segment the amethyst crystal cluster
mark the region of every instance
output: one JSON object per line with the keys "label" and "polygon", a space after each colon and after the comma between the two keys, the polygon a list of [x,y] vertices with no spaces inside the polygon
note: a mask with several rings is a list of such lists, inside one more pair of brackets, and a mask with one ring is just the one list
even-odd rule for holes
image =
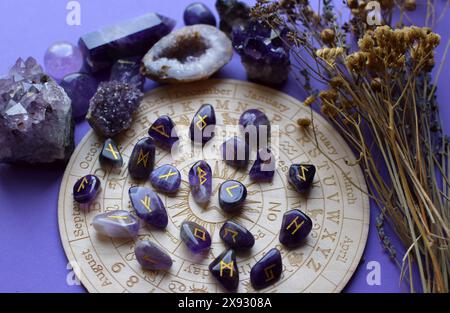
{"label": "amethyst crystal cluster", "polygon": [[42,67],[37,64],[36,60],[30,57],[25,61],[19,58],[16,63],[10,70],[8,75],[0,80],[0,147],[0,162],[21,163],[43,163],[64,162],[68,160],[74,148],[73,125],[72,116],[71,101],[63,89],[53,80],[43,73]]}

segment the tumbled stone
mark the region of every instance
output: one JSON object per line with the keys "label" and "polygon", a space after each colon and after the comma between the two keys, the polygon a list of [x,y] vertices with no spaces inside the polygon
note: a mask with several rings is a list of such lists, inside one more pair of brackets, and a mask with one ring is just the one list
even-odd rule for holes
{"label": "tumbled stone", "polygon": [[213,26],[200,24],[185,27],[177,30],[166,36],[156,43],[143,58],[141,72],[149,78],[159,82],[172,83],[183,83],[207,79],[223,67],[231,60],[232,54],[232,44],[228,37],[222,32]]}
{"label": "tumbled stone", "polygon": [[237,250],[244,250],[251,249],[255,243],[255,239],[251,232],[241,225],[233,221],[229,220],[230,221],[225,222],[221,229],[219,234],[221,239],[231,248]]}
{"label": "tumbled stone", "polygon": [[194,222],[188,221],[184,221],[181,225],[180,231],[180,235],[182,240],[186,245],[192,253],[196,254],[201,253],[210,248],[211,244],[211,239],[210,235],[206,229],[202,226]]}
{"label": "tumbled stone", "polygon": [[31,57],[24,61],[19,58],[6,76],[0,79],[0,163],[20,163],[39,164],[64,163],[68,161],[74,149],[73,123],[71,101],[63,89],[52,79],[43,73],[42,67]]}
{"label": "tumbled stone", "polygon": [[294,248],[300,245],[309,234],[311,232],[313,225],[312,220],[304,213],[299,210],[294,209],[287,212],[283,215],[283,219],[281,228],[279,236],[279,241],[284,245],[289,248]]}
{"label": "tumbled stone", "polygon": [[81,37],[78,44],[84,56],[85,61],[85,65],[91,72],[98,72],[106,69],[112,66],[115,61],[122,58],[137,56],[142,56],[158,41],[163,37],[170,33],[176,24],[174,20],[155,13],[149,13],[102,29],[89,33]]}
{"label": "tumbled stone", "polygon": [[237,211],[241,209],[243,205],[247,195],[247,190],[245,186],[241,182],[233,180],[227,180],[220,185],[219,192],[219,202],[220,206],[224,211],[228,213],[232,213]]}
{"label": "tumbled stone", "polygon": [[98,83],[96,79],[92,76],[88,74],[84,73],[74,73],[68,75],[64,77],[60,84],[60,85],[66,92],[72,102],[72,113],[74,118],[83,118],[87,114],[89,107],[90,100],[96,92],[98,87]]}
{"label": "tumbled stone", "polygon": [[263,148],[258,151],[256,160],[250,170],[249,174],[249,178],[254,181],[270,181],[273,179],[276,167],[276,161],[274,156],[272,152],[265,148]]}
{"label": "tumbled stone", "polygon": [[261,148],[269,146],[270,139],[271,127],[270,122],[267,116],[261,111],[257,109],[249,109],[242,113],[239,120],[239,124],[243,133],[245,137],[245,140],[250,147],[255,148]]}
{"label": "tumbled stone", "polygon": [[121,59],[115,62],[112,67],[110,77],[110,81],[116,81],[122,83],[126,83],[135,87],[142,91],[144,85],[145,77],[141,75],[140,70],[141,62],[140,58],[128,58],[126,59]]}
{"label": "tumbled stone", "polygon": [[244,2],[236,0],[216,0],[216,8],[220,17],[220,23],[219,28],[224,32],[230,37],[234,28],[243,27],[247,24],[250,19],[250,7]]}
{"label": "tumbled stone", "polygon": [[207,203],[210,199],[212,192],[212,171],[210,165],[205,161],[202,160],[195,163],[191,168],[189,172],[189,184],[191,189],[191,193],[196,203],[201,204],[201,205]]}
{"label": "tumbled stone", "polygon": [[222,156],[226,163],[231,166],[238,168],[245,168],[249,162],[250,152],[249,146],[243,140],[236,136],[234,136],[223,143],[221,148],[222,150]]}
{"label": "tumbled stone", "polygon": [[143,94],[140,90],[133,86],[128,84],[114,81],[102,82],[99,86],[97,91],[90,101],[90,107],[86,118],[93,129],[97,134],[106,137],[113,137],[126,130],[130,127],[133,119],[133,115],[135,111],[139,106],[143,98]]}
{"label": "tumbled stone", "polygon": [[118,147],[116,143],[110,138],[109,138],[105,141],[99,156],[99,161],[102,166],[107,167],[122,167],[123,163],[123,159]]}
{"label": "tumbled stone", "polygon": [[272,248],[253,266],[250,273],[250,277],[251,283],[254,289],[262,289],[267,287],[273,284],[278,281],[281,276],[282,272],[282,260],[281,255],[279,250],[275,248]]}
{"label": "tumbled stone", "polygon": [[73,188],[73,196],[75,201],[81,204],[88,204],[92,202],[96,198],[101,186],[100,180],[97,176],[93,175],[86,175],[78,180],[75,184]]}
{"label": "tumbled stone", "polygon": [[152,137],[155,141],[155,143],[164,148],[170,149],[179,139],[175,129],[175,124],[171,118],[166,115],[162,115],[153,123],[149,129],[148,133],[150,137]]}
{"label": "tumbled stone", "polygon": [[213,26],[216,26],[216,20],[214,15],[208,7],[202,3],[196,2],[187,6],[184,12],[183,16],[185,24],[186,25],[205,24]]}
{"label": "tumbled stone", "polygon": [[292,164],[289,169],[288,178],[290,184],[294,187],[297,192],[302,193],[306,193],[310,188],[313,182],[316,171],[315,166],[310,164]]}
{"label": "tumbled stone", "polygon": [[214,133],[216,122],[215,110],[212,105],[208,104],[203,104],[200,108],[195,114],[190,125],[190,136],[191,140],[195,143],[204,144],[214,137],[215,133]]}
{"label": "tumbled stone", "polygon": [[99,233],[106,236],[113,238],[130,238],[138,236],[139,226],[139,221],[127,211],[123,210],[116,210],[103,213],[96,215],[94,219],[92,224],[95,230]]}
{"label": "tumbled stone", "polygon": [[153,187],[159,191],[165,193],[176,193],[179,189],[181,182],[181,175],[177,168],[171,165],[167,164],[153,170],[150,176],[150,181]]}
{"label": "tumbled stone", "polygon": [[229,291],[232,292],[236,291],[239,284],[239,272],[236,260],[235,252],[231,249],[225,251],[216,258],[209,266],[209,270],[211,273],[224,288]]}
{"label": "tumbled stone", "polygon": [[78,47],[68,42],[62,41],[53,44],[48,48],[44,56],[44,62],[46,73],[55,79],[59,80],[70,74],[79,72],[83,65],[83,60],[81,51]]}
{"label": "tumbled stone", "polygon": [[153,242],[147,240],[143,240],[138,242],[135,247],[135,255],[138,262],[144,269],[149,270],[167,270],[171,268],[173,262],[169,255],[161,248]]}
{"label": "tumbled stone", "polygon": [[164,204],[160,198],[155,192],[148,188],[144,187],[131,187],[129,190],[129,196],[133,207],[136,212],[136,215],[146,222],[146,223],[155,227],[159,229],[163,229],[167,226],[168,222],[168,216]]}
{"label": "tumbled stone", "polygon": [[134,147],[128,163],[128,169],[131,177],[135,179],[148,179],[150,174],[153,169],[155,158],[155,154],[156,148],[153,139],[149,137],[147,137],[138,141]]}

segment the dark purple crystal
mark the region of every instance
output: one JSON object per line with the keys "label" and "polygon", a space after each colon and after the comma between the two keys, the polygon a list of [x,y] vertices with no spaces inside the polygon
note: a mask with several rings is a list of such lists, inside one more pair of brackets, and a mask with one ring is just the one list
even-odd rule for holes
{"label": "dark purple crystal", "polygon": [[254,181],[271,181],[274,175],[276,167],[276,161],[274,156],[269,149],[264,148],[259,150],[257,154],[257,158],[254,163],[250,170],[249,175],[250,179]]}
{"label": "dark purple crystal", "polygon": [[260,148],[264,147],[269,146],[271,127],[270,121],[269,120],[265,113],[257,109],[249,109],[242,113],[239,120],[239,124],[244,135],[247,143],[251,148]]}
{"label": "dark purple crystal", "polygon": [[131,177],[135,179],[148,179],[150,174],[153,169],[155,158],[155,154],[156,148],[153,139],[149,137],[142,139],[138,141],[134,147],[128,163],[128,169]]}
{"label": "dark purple crystal", "polygon": [[303,241],[309,234],[312,230],[313,224],[312,220],[304,213],[299,210],[294,209],[287,212],[283,215],[283,219],[281,228],[279,236],[279,241],[285,246],[289,248],[294,248],[300,245]]}
{"label": "dark purple crystal", "polygon": [[247,196],[247,190],[245,186],[241,182],[234,180],[227,180],[220,185],[219,192],[219,202],[220,206],[225,212],[229,213],[233,213],[241,209],[245,200]]}
{"label": "dark purple crystal", "polygon": [[202,226],[194,222],[188,221],[184,221],[181,225],[180,234],[181,238],[191,252],[196,254],[201,253],[206,250],[210,248],[211,244],[211,239],[210,235],[206,229]]}
{"label": "dark purple crystal", "polygon": [[191,4],[187,6],[184,12],[184,19],[185,25],[206,24],[213,26],[216,26],[216,21],[215,17],[209,8],[205,4],[198,2]]}
{"label": "dark purple crystal", "polygon": [[216,123],[216,119],[214,107],[209,104],[203,104],[200,108],[195,114],[190,125],[190,138],[194,143],[205,144],[214,137],[215,133],[214,132]]}
{"label": "dark purple crystal", "polygon": [[93,175],[88,175],[79,179],[75,184],[73,188],[73,196],[75,201],[81,204],[88,204],[92,202],[96,198],[101,185],[99,178]]}
{"label": "dark purple crystal", "polygon": [[225,222],[221,229],[219,234],[222,240],[231,248],[237,250],[244,250],[251,249],[255,243],[255,239],[251,232],[249,231],[243,226],[235,222],[230,220],[230,221]]}
{"label": "dark purple crystal", "polygon": [[171,118],[166,115],[161,115],[151,126],[148,132],[149,136],[153,138],[158,145],[165,148],[171,148],[179,139],[175,129],[175,124]]}
{"label": "dark purple crystal", "polygon": [[220,17],[220,23],[219,28],[224,32],[230,37],[234,28],[242,27],[246,25],[250,18],[250,7],[245,3],[241,1],[235,0],[217,0],[215,5],[217,10]]}
{"label": "dark purple crystal", "polygon": [[166,164],[153,170],[150,176],[150,181],[153,187],[160,192],[167,193],[176,193],[180,187],[181,181],[181,175],[177,168],[169,164]]}
{"label": "dark purple crystal", "polygon": [[242,168],[246,167],[249,161],[249,156],[250,152],[249,147],[245,141],[236,136],[234,136],[223,143],[221,148],[222,150],[222,156],[226,163],[231,166],[238,168]]}
{"label": "dark purple crystal", "polygon": [[273,248],[266,253],[252,268],[250,274],[250,280],[253,288],[258,289],[262,289],[267,287],[273,284],[278,281],[281,276],[282,270],[282,260],[281,255],[279,249]]}
{"label": "dark purple crystal", "polygon": [[73,73],[63,78],[60,84],[61,87],[63,87],[69,97],[72,101],[72,113],[74,118],[83,118],[87,113],[89,108],[89,104],[90,100],[96,92],[98,87],[98,83],[96,79],[90,75],[85,73]]}
{"label": "dark purple crystal", "polygon": [[191,190],[192,195],[196,203],[203,205],[209,201],[212,193],[212,171],[210,165],[205,161],[202,160],[195,163],[191,168],[189,172],[189,183]]}
{"label": "dark purple crystal", "polygon": [[135,210],[137,216],[144,220],[147,224],[151,225],[159,229],[163,229],[167,226],[168,222],[168,216],[164,205],[162,201],[159,196],[155,192],[148,188],[144,187],[131,187],[129,190],[129,195],[132,205]]}
{"label": "dark purple crystal", "polygon": [[239,283],[239,272],[236,260],[236,256],[234,251],[231,249],[225,251],[216,258],[209,266],[209,271],[211,272],[212,276],[216,278],[219,283],[228,291],[233,292],[237,290]]}
{"label": "dark purple crystal", "polygon": [[292,164],[289,169],[288,176],[288,180],[290,184],[294,187],[297,192],[301,193],[305,193],[309,190],[312,185],[316,171],[315,165],[309,164]]}
{"label": "dark purple crystal", "polygon": [[141,75],[140,70],[141,65],[140,58],[129,58],[127,59],[121,59],[114,63],[112,67],[110,77],[110,81],[117,81],[122,83],[126,83],[135,87],[142,91],[144,85],[145,77]]}
{"label": "dark purple crystal", "polygon": [[136,244],[135,251],[136,259],[143,268],[147,270],[168,270],[172,266],[173,262],[169,255],[160,247],[154,243],[145,239],[144,241],[140,241]]}

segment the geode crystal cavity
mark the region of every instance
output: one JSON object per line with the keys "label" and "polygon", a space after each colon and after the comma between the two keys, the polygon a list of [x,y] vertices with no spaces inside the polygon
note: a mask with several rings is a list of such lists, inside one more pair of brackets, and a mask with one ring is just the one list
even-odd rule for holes
{"label": "geode crystal cavity", "polygon": [[200,25],[187,26],[171,33],[163,38],[153,46],[143,59],[143,65],[141,70],[144,75],[154,80],[161,82],[177,83],[188,82],[206,79],[212,75],[229,62],[232,56],[232,47],[231,42],[224,33],[212,26],[199,24]]}
{"label": "geode crystal cavity", "polygon": [[5,78],[0,78],[0,162],[16,163],[47,164],[57,162],[67,162],[74,148],[73,126],[71,101],[63,89],[53,80],[43,73],[42,67],[37,64],[36,60],[30,57],[24,62],[20,57]]}

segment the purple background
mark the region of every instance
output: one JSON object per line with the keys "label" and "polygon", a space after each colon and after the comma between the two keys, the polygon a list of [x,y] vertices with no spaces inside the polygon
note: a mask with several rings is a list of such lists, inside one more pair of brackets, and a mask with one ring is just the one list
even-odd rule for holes
{"label": "purple background", "polygon": [[[60,241],[57,219],[57,201],[63,170],[36,168],[22,168],[4,165],[0,166],[0,292],[84,292],[84,287],[67,284],[66,279],[70,272],[67,268],[67,260]],[[64,40],[76,43],[81,34],[148,12],[153,11],[178,19],[177,27],[183,26],[182,17],[184,7],[193,0],[81,0],[81,26],[67,26],[66,20],[68,0],[43,0],[39,1],[19,0],[1,0],[0,5],[0,73],[5,73],[18,57],[34,56],[42,65],[43,56],[47,48],[55,41]],[[350,292],[404,292],[409,290],[405,283],[399,283],[399,269],[388,257],[378,239],[374,225],[374,219],[379,210],[372,205],[369,237],[362,262],[345,291]],[[441,103],[443,121],[450,116],[450,109],[445,100],[450,99],[450,90],[448,82],[450,66],[447,62],[443,69],[437,93]],[[245,72],[236,54],[231,61],[216,77],[246,80]],[[366,277],[369,272],[365,267],[369,261],[378,261],[381,265],[381,286],[369,286],[366,282]],[[443,38],[437,54],[437,62],[441,62],[441,57],[449,36],[448,21],[448,13],[435,29]],[[303,101],[305,96],[296,85],[294,79],[290,80],[281,90]],[[76,143],[80,141],[89,128],[85,121],[76,126]],[[418,12],[424,12],[424,0],[418,0]],[[202,1],[213,8],[215,0]],[[148,82],[146,87],[151,88],[156,84]],[[442,5],[446,0],[438,0]]]}

